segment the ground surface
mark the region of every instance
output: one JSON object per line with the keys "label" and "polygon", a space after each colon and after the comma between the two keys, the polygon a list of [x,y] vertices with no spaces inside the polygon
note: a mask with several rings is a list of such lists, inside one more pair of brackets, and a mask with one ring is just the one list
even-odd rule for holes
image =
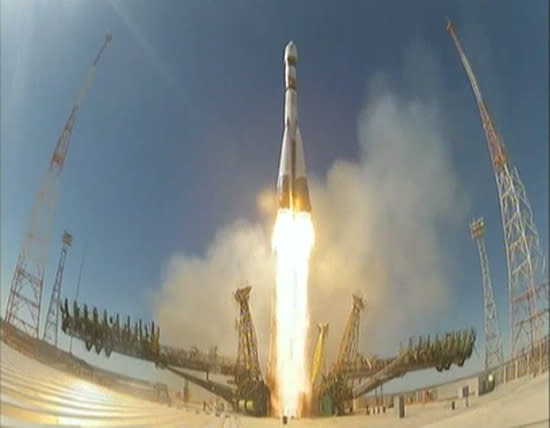
{"label": "ground surface", "polygon": [[[232,415],[206,415],[195,408],[177,409],[133,398],[90,383],[26,357],[3,343],[1,345],[0,385],[1,391],[0,426],[5,427],[67,426],[98,426],[159,427],[164,426],[198,428],[238,427],[255,428],[282,426],[279,420],[237,417]],[[457,402],[457,410],[451,411],[449,402],[410,406],[406,408],[406,418],[398,420],[392,410],[383,415],[354,416],[308,420],[290,421],[287,427],[332,427],[339,428],[372,427],[478,428],[549,427],[549,409],[548,374],[534,378],[527,378],[500,387],[491,393],[479,398],[471,398],[467,409],[463,401]]]}

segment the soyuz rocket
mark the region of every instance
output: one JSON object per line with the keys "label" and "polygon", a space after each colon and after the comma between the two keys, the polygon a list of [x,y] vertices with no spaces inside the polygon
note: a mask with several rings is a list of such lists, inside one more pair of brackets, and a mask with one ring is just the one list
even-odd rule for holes
{"label": "soyuz rocket", "polygon": [[282,144],[277,187],[279,209],[288,209],[294,213],[302,212],[311,213],[311,206],[307,181],[302,139],[298,124],[296,69],[297,57],[297,50],[295,45],[291,40],[287,45],[284,52],[285,78],[284,130]]}

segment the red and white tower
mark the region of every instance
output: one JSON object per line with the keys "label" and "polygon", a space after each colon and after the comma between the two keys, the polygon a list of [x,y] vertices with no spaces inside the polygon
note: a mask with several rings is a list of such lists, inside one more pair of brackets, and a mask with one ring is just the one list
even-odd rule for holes
{"label": "red and white tower", "polygon": [[30,224],[24,239],[13,277],[5,315],[6,322],[18,327],[35,338],[39,338],[39,331],[42,295],[45,269],[52,222],[59,185],[59,180],[64,164],[68,150],[74,123],[81,104],[94,78],[97,65],[106,46],[110,43],[112,36],[108,33],[94,61],[62,132],[58,140],[47,170],[42,180],[32,213]]}
{"label": "red and white tower", "polygon": [[545,274],[545,261],[540,245],[531,207],[517,168],[512,162],[501,139],[496,130],[480,91],[476,78],[459,42],[450,20],[447,25],[447,30],[452,38],[457,49],[473,90],[481,118],[497,183],[504,233],[507,265],[510,312],[511,356],[515,357],[532,350],[548,330],[548,299],[543,289]]}

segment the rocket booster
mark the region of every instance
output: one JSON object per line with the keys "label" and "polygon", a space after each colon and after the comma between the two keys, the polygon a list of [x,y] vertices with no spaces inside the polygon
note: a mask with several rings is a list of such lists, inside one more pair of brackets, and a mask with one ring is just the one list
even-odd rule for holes
{"label": "rocket booster", "polygon": [[284,52],[285,78],[284,130],[282,144],[277,187],[279,209],[288,209],[294,212],[311,212],[311,207],[307,180],[302,140],[298,124],[297,94],[296,77],[297,49],[295,45],[291,40],[287,45]]}

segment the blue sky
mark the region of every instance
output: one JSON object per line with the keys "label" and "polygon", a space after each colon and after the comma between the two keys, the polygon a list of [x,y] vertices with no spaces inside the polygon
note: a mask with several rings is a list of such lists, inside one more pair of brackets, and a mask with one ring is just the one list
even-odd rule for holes
{"label": "blue sky", "polygon": [[[438,99],[438,114],[442,118],[452,167],[469,204],[455,228],[444,229],[439,238],[451,262],[445,270],[453,302],[436,326],[417,325],[416,332],[472,325],[482,334],[481,278],[477,251],[470,238],[468,224],[472,217],[484,215],[488,229],[487,246],[501,324],[507,326],[507,294],[502,230],[495,183],[475,103],[454,46],[445,30],[445,19],[450,16],[475,71],[488,106],[525,183],[544,250],[548,248],[548,53],[547,2],[480,1],[476,2],[422,1],[411,4],[395,1],[336,4],[327,1],[281,2],[101,1],[18,1],[1,3],[1,190],[2,222],[1,289],[4,314],[11,278],[40,178],[92,60],[107,30],[113,32],[113,43],[105,53],[76,123],[60,188],[46,277],[45,302],[49,299],[64,228],[74,235],[65,273],[63,295],[73,296],[81,256],[88,247],[80,295],[86,302],[145,319],[153,318],[152,296],[159,293],[168,264],[176,253],[203,259],[218,230],[239,218],[258,223],[257,194],[275,183],[282,130],[282,51],[290,38],[298,47],[299,110],[308,172],[322,179],[338,158],[355,163],[361,155],[358,140],[358,118],[369,98],[369,81],[384,72],[394,94],[411,99]],[[423,61],[412,57],[422,51],[436,62],[437,76],[429,75],[412,85],[407,78],[420,72],[406,67]]]}

